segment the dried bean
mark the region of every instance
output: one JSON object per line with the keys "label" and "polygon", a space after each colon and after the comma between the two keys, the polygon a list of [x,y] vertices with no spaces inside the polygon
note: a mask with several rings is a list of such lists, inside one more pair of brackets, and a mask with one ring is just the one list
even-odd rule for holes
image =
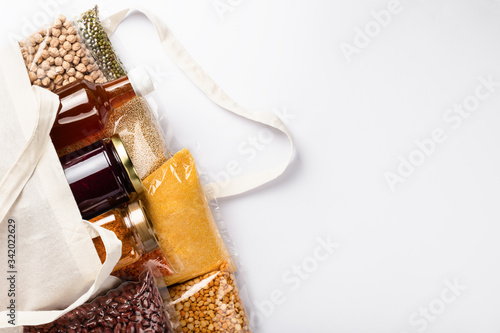
{"label": "dried bean", "polygon": [[[116,289],[103,296],[97,298],[91,302],[83,305],[68,313],[51,323],[35,326],[24,326],[24,332],[89,332],[174,332],[164,310],[160,294],[157,288],[151,270],[146,270],[140,277],[140,282],[126,282]],[[162,304],[157,310],[152,304]],[[151,321],[144,319],[151,317]],[[145,303],[150,307],[144,307]],[[118,306],[116,309],[112,306]]]}
{"label": "dried bean", "polygon": [[56,48],[58,47],[60,43],[59,39],[55,39],[55,38],[51,40],[50,45],[51,47]]}
{"label": "dried bean", "polygon": [[37,73],[37,75],[36,73],[38,79],[43,79],[46,75],[45,71],[41,68],[38,68]]}
{"label": "dried bean", "polygon": [[50,65],[48,61],[49,60],[44,60],[41,64],[42,70],[44,71],[48,71],[50,69]]}
{"label": "dried bean", "polygon": [[61,30],[59,29],[53,28],[52,31],[52,35],[56,37],[59,37],[61,34]]}
{"label": "dried bean", "polygon": [[86,69],[85,65],[81,64],[80,64],[78,65],[77,65],[75,69],[80,72],[85,73],[87,69]]}
{"label": "dried bean", "polygon": [[61,85],[63,81],[63,77],[61,75],[57,75],[55,79],[54,78],[54,83],[57,85]]}
{"label": "dried bean", "polygon": [[36,44],[37,43],[41,43],[43,40],[43,38],[41,34],[39,33],[35,33],[37,34],[34,34],[33,38]]}
{"label": "dried bean", "polygon": [[56,75],[57,75],[55,71],[55,69],[50,69],[47,73],[47,77],[50,81],[51,80],[55,79]]}
{"label": "dried bean", "polygon": [[66,39],[70,45],[76,41],[76,36],[74,35],[68,35],[66,38]]}
{"label": "dried bean", "polygon": [[32,83],[37,79],[37,75],[35,73],[31,72],[27,73],[29,74],[30,82]]}

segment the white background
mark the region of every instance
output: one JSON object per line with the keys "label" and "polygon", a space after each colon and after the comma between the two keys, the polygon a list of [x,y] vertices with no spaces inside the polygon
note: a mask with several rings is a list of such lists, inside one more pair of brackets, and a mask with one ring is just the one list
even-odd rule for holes
{"label": "white background", "polygon": [[[483,333],[500,332],[500,244],[499,240],[500,162],[500,86],[493,87],[491,93],[481,86],[480,76],[500,83],[500,2],[491,0],[402,0],[393,8],[390,1],[250,1],[246,0],[160,1],[142,0],[141,5],[153,7],[195,59],[236,101],[249,108],[285,115],[296,144],[296,157],[285,174],[277,181],[248,194],[220,201],[220,209],[238,250],[245,284],[257,323],[256,332],[300,332],[399,333],[404,332]],[[222,176],[231,160],[237,161],[241,175],[275,166],[287,158],[288,141],[276,131],[269,141],[269,131],[216,107],[171,63],[159,45],[154,29],[142,15],[133,15],[123,24],[112,39],[126,66],[148,65],[157,71],[157,95],[173,150],[189,147],[201,167],[213,177]],[[49,0],[9,2],[0,12],[0,23],[5,35],[22,35],[22,27],[53,10]],[[478,101],[474,96],[476,89],[488,94],[459,126],[443,118],[455,104]],[[386,172],[397,174],[402,159],[423,162],[391,189],[386,179]],[[445,141],[428,145],[428,154],[421,153],[415,141],[427,142],[439,128]],[[75,14],[94,5],[91,1],[82,1],[75,6],[67,4],[59,7],[64,13]],[[126,5],[128,1],[109,1],[102,5],[103,15]],[[372,14],[390,8],[394,10],[382,28]],[[317,248],[329,240],[339,246],[330,253]],[[358,50],[348,58],[341,50],[349,44]],[[252,137],[259,138],[254,153],[239,151],[251,148]],[[368,29],[371,36],[363,37],[359,31]],[[450,289],[449,284],[458,284],[460,289]],[[226,4],[226,12],[215,9]]]}

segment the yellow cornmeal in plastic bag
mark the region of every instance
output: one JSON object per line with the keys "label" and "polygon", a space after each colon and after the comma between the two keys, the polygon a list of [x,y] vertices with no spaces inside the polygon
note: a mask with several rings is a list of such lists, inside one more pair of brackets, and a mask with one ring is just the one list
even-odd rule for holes
{"label": "yellow cornmeal in plastic bag", "polygon": [[225,261],[231,262],[230,269],[234,269],[230,256],[220,234],[209,207],[198,177],[193,157],[187,149],[182,149],[143,181],[145,191],[143,200],[151,219],[158,237],[160,245],[173,266],[174,275],[165,277],[166,284],[170,285],[186,281],[215,270]]}

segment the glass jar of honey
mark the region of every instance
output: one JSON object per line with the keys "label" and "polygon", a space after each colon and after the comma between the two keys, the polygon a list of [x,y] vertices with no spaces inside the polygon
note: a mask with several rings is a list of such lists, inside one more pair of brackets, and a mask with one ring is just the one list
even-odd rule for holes
{"label": "glass jar of honey", "polygon": [[[92,222],[109,230],[113,231],[122,242],[122,256],[113,270],[117,270],[133,263],[137,261],[141,255],[155,250],[159,247],[154,229],[145,209],[140,201],[134,201],[124,208],[114,209],[90,220]],[[106,258],[106,253],[102,239],[98,236],[92,239],[102,263]]]}
{"label": "glass jar of honey", "polygon": [[144,189],[137,173],[122,142],[117,135],[110,138],[98,141],[90,145],[63,156],[60,159],[65,175],[83,218],[88,220],[120,205],[134,200],[142,193]]}

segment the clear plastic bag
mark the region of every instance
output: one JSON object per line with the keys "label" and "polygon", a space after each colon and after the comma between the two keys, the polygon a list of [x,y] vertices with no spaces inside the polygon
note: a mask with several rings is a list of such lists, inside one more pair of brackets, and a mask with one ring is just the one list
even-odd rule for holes
{"label": "clear plastic bag", "polygon": [[104,296],[100,296],[89,302],[69,312],[53,322],[43,325],[24,327],[24,332],[125,332],[176,332],[179,325],[168,310],[171,306],[169,297],[164,287],[159,289],[151,268],[146,266],[141,274],[138,282],[124,282],[119,287],[108,292]]}
{"label": "clear plastic bag", "polygon": [[123,142],[139,176],[142,180],[164,164],[172,155],[169,150],[161,131],[157,120],[148,104],[147,100],[143,97],[136,97],[115,110],[112,114],[104,131],[105,135],[109,137],[113,135],[118,134]]}
{"label": "clear plastic bag", "polygon": [[126,75],[126,70],[116,54],[112,45],[99,20],[98,6],[95,6],[72,21],[64,15],[60,15],[51,25],[40,29],[24,40],[19,42],[31,83],[54,91],[76,80],[81,79],[97,83],[103,83]]}
{"label": "clear plastic bag", "polygon": [[250,327],[249,319],[240,297],[234,274],[229,269],[228,263],[223,263],[218,270],[186,282],[172,286],[169,289],[173,305],[179,315],[180,323],[183,332],[241,332],[250,333]]}
{"label": "clear plastic bag", "polygon": [[[197,293],[202,297],[207,296],[194,285],[205,283],[203,290],[222,296],[214,306],[216,311],[208,314],[210,320],[202,327],[201,321],[198,326],[195,316],[185,317],[184,310],[179,311],[185,318],[184,332],[191,329],[189,318],[194,321],[193,329],[203,331],[217,331],[224,332],[229,328],[238,331],[249,331],[248,318],[245,312],[234,277],[235,265],[227,248],[227,237],[220,232],[198,177],[193,158],[188,150],[182,150],[172,157],[154,115],[145,99],[138,97],[133,99],[127,109],[118,107],[102,136],[120,135],[146,189],[144,200],[156,230],[161,248],[166,255],[166,259],[155,251],[141,256],[139,261],[112,273],[124,279],[134,279],[140,271],[141,264],[155,262],[161,271],[166,285],[173,285],[178,306],[182,305],[183,309],[188,300]],[[86,73],[83,78],[97,82],[104,82],[126,74],[99,22],[97,7],[87,12],[71,23],[80,46],[92,67],[87,67],[95,71]],[[43,63],[43,58],[36,57],[40,48],[42,53],[45,46],[35,45],[30,49],[32,42],[28,41],[23,47],[29,46],[23,53],[28,70]],[[103,33],[104,45],[109,45],[110,55],[106,55],[93,36],[87,35],[92,28]],[[29,74],[33,83],[44,85],[38,77],[36,71]],[[63,72],[63,84],[67,84],[64,75],[69,79],[73,73],[71,63],[68,69],[70,73]],[[108,67],[101,65],[111,58],[117,66]],[[212,288],[209,281],[216,281],[226,287]],[[46,87],[54,89],[60,86],[50,81]],[[91,142],[83,142],[82,148]],[[187,289],[191,289],[189,293],[183,292]],[[225,312],[226,308],[234,312]],[[99,78],[92,78],[98,74]]]}
{"label": "clear plastic bag", "polygon": [[[62,87],[81,79],[95,83],[104,83],[125,76],[126,72],[101,24],[97,6],[71,21],[61,14],[52,25],[41,29],[19,43],[31,83],[48,89],[55,92]],[[157,120],[145,98],[137,96],[112,112],[99,131],[94,128],[88,130],[88,137],[58,150],[58,155],[62,156],[89,145],[96,141],[116,134],[120,135],[141,179],[143,179],[163,164],[171,155]]]}
{"label": "clear plastic bag", "polygon": [[113,272],[112,275],[113,275],[123,280],[136,280],[140,272],[142,266],[146,263],[150,264],[156,267],[161,275],[164,277],[174,274],[170,264],[162,249],[160,248],[149,253],[143,254],[140,257],[137,261]]}
{"label": "clear plastic bag", "polygon": [[183,282],[218,269],[226,261],[233,270],[234,265],[217,226],[200,183],[193,158],[186,148],[177,153],[143,181],[145,191],[143,195],[143,201],[148,211],[154,227],[157,233],[160,246],[173,266],[175,274],[164,278],[167,285]]}
{"label": "clear plastic bag", "polygon": [[85,12],[76,19],[73,23],[90,53],[96,61],[105,78],[108,80],[113,80],[118,78],[127,74],[123,65],[116,53],[108,37],[101,24],[99,17],[98,5]]}
{"label": "clear plastic bag", "polygon": [[58,150],[58,155],[62,156],[83,148],[94,143],[95,141],[110,137],[118,134],[134,165],[135,169],[141,180],[145,178],[167,161],[172,155],[168,148],[162,132],[155,116],[150,107],[146,98],[138,96],[134,97],[117,108],[112,109],[102,125],[104,127],[96,132],[89,130],[87,137],[76,142],[70,145]]}
{"label": "clear plastic bag", "polygon": [[[184,149],[178,152],[162,166],[144,180],[145,191],[143,200],[157,233],[160,246],[173,266],[173,274],[164,277],[180,320],[182,332],[250,332],[250,323],[235,276],[235,266],[231,254],[226,246],[230,239],[227,234],[222,235],[213,214],[219,214],[215,201],[208,202],[200,183],[194,160],[188,150]],[[114,273],[117,277],[132,278],[136,263]]]}
{"label": "clear plastic bag", "polygon": [[56,18],[51,26],[42,28],[19,43],[31,83],[48,89],[54,91],[63,86],[80,79],[85,79],[92,82],[103,83],[107,81],[95,60],[90,54],[85,44],[83,43],[72,22],[63,15]]}

